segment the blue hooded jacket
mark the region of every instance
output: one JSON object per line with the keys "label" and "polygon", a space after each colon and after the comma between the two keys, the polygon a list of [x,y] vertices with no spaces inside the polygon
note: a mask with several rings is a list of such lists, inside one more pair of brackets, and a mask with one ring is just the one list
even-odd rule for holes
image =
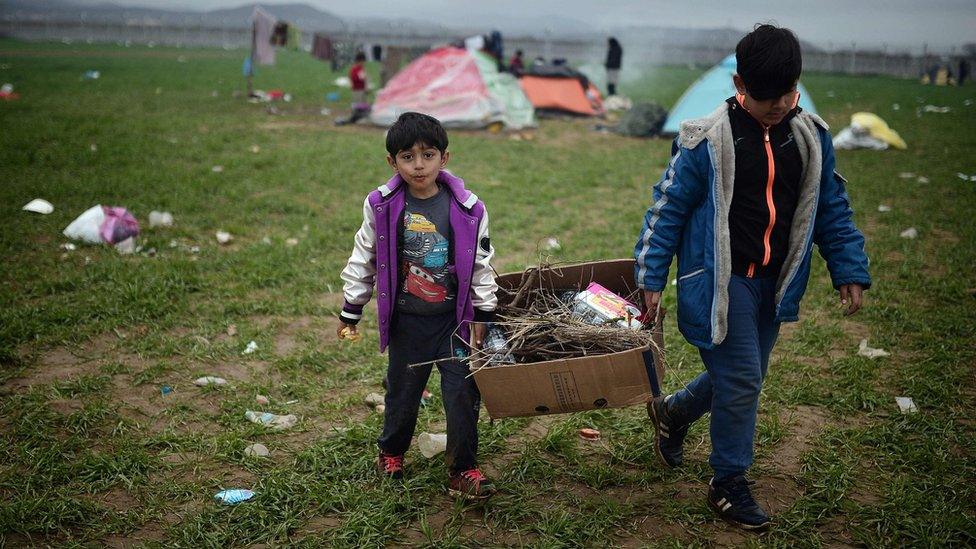
{"label": "blue hooded jacket", "polygon": [[[688,341],[697,347],[711,349],[723,342],[727,333],[728,287],[731,275],[731,256],[728,218],[734,183],[734,146],[727,104],[723,104],[707,117],[683,122],[672,147],[672,158],[661,179],[654,187],[652,205],[648,210],[635,248],[637,285],[644,290],[661,292],[665,288],[672,257],[678,256],[678,327]],[[844,179],[836,172],[833,145],[826,123],[816,115],[801,111],[790,122],[803,162],[799,196],[790,232],[788,253],[777,282],[776,299],[776,322],[797,321],[799,305],[807,285],[814,242],[826,261],[834,287],[855,283],[867,289],[871,284],[863,236],[854,225]]]}

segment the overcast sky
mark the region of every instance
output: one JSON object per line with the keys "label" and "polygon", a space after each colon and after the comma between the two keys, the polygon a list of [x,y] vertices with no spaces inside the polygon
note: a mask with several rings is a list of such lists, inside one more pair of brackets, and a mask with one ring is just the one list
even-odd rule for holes
{"label": "overcast sky", "polygon": [[[852,42],[867,45],[889,44],[895,47],[917,46],[927,42],[934,50],[976,41],[976,0],[686,0],[679,2],[652,0],[414,0],[395,2],[383,0],[269,0],[265,4],[304,2],[343,17],[383,16],[430,20],[437,23],[470,25],[486,17],[494,21],[502,17],[544,17],[556,15],[577,19],[602,30],[617,25],[643,24],[688,27],[730,27],[748,29],[758,21],[772,21],[791,28],[803,39],[823,45],[848,45]],[[244,0],[113,0],[119,4],[201,10],[237,6],[248,2]],[[82,0],[93,4],[97,0]]]}

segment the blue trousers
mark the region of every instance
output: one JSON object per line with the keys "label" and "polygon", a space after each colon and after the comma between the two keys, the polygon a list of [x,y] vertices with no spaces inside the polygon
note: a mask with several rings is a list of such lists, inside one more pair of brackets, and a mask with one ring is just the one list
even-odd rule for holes
{"label": "blue trousers", "polygon": [[[463,349],[466,357],[467,349],[463,341],[453,335],[457,325],[454,310],[444,314],[426,316],[396,312],[391,330],[383,431],[378,440],[379,450],[392,455],[401,455],[409,448],[416,425],[422,394],[432,370],[432,364],[414,367],[408,365],[436,360],[452,358],[452,337],[454,350]],[[441,376],[441,390],[447,423],[446,461],[451,474],[477,467],[478,421],[480,406],[480,393],[466,363],[455,360],[437,363]]]}
{"label": "blue trousers", "polygon": [[668,399],[669,414],[675,426],[691,424],[707,412],[711,412],[710,431],[712,450],[709,461],[716,479],[745,473],[753,462],[755,430],[760,392],[768,368],[769,356],[779,331],[779,323],[775,321],[775,303],[776,277],[752,279],[732,274],[729,287],[728,331],[724,341],[712,350],[699,349],[706,370]]}

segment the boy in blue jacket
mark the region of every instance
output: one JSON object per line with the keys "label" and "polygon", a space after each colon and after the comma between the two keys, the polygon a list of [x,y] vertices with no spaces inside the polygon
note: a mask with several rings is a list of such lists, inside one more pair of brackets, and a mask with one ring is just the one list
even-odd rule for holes
{"label": "boy in blue jacket", "polygon": [[761,387],[781,322],[796,321],[809,275],[813,244],[817,244],[848,316],[862,307],[862,292],[871,285],[863,236],[854,225],[844,180],[836,171],[831,137],[823,120],[798,108],[797,86],[802,66],[799,41],[790,30],[762,24],[740,41],[736,49],[737,73],[733,78],[737,93],[707,117],[683,122],[672,148],[672,159],[654,193],[635,249],[637,282],[649,311],[657,311],[673,255],[678,255],[678,327],[688,341],[698,347],[706,370],[678,392],[648,403],[657,456],[670,468],[682,464],[682,444],[691,423],[710,411],[711,465],[713,471],[707,503],[722,519],[747,529],[763,529],[771,520],[752,496],[745,474],[753,462],[753,442]]}

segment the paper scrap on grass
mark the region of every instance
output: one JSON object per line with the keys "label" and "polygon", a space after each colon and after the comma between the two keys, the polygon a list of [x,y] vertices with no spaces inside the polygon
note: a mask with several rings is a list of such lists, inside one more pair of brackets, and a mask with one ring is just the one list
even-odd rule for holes
{"label": "paper scrap on grass", "polygon": [[868,339],[861,339],[857,355],[873,359],[881,357],[886,357],[891,354],[881,348],[874,348],[868,347]]}
{"label": "paper scrap on grass", "polygon": [[910,397],[896,397],[896,402],[902,414],[914,413],[919,412],[912,398]]}

